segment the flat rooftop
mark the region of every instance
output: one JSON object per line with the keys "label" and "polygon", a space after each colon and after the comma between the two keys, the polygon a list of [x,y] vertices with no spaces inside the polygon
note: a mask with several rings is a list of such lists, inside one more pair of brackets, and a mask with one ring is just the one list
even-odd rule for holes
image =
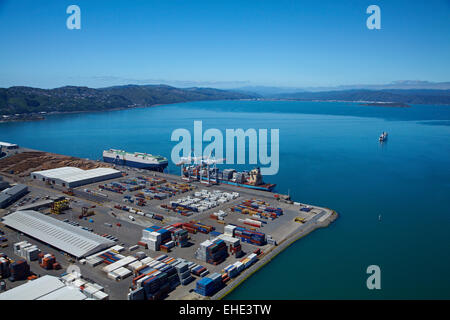
{"label": "flat rooftop", "polygon": [[86,180],[89,179],[101,177],[113,174],[120,174],[120,171],[110,168],[98,168],[87,170],[83,170],[79,168],[73,167],[63,167],[59,168],[32,172],[31,175],[40,175],[46,178],[51,179],[59,179],[67,182],[68,183]]}
{"label": "flat rooftop", "polygon": [[5,147],[16,147],[19,145],[15,144],[14,144],[6,142],[1,142],[0,140],[0,146]]}
{"label": "flat rooftop", "polygon": [[80,290],[67,286],[60,280],[56,277],[48,275],[44,276],[28,282],[24,284],[6,291],[7,292],[0,293],[0,300],[83,300],[87,298]]}
{"label": "flat rooftop", "polygon": [[59,220],[31,210],[26,210],[22,211],[17,211],[8,215],[3,218],[3,223],[8,226],[41,241],[70,254],[76,257],[82,257],[87,256],[114,245],[114,241],[110,240],[88,231],[82,229],[82,228],[70,225]]}

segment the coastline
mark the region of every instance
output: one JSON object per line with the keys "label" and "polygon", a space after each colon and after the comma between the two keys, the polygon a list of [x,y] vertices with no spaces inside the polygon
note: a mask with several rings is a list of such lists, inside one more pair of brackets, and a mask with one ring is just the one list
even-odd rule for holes
{"label": "coastline", "polygon": [[[298,102],[315,102],[348,103],[357,104],[361,106],[391,107],[392,108],[409,108],[413,105],[389,101],[376,101],[356,100],[352,101],[348,100],[321,100],[313,99],[309,100],[282,98],[255,98],[251,99],[235,99],[213,100],[184,101],[169,103],[146,105],[135,105],[127,107],[120,107],[103,110],[96,110],[64,111],[57,111],[49,112],[37,115],[38,114],[24,114],[23,117],[10,119],[6,118],[0,118],[0,123],[21,122],[42,121],[47,120],[46,116],[51,115],[55,115],[92,113],[96,113],[134,109],[141,108],[148,108],[193,102],[220,101],[275,101]],[[422,105],[433,105],[448,106],[447,104],[419,104]],[[10,116],[14,118],[18,116]]]}
{"label": "coastline", "polygon": [[[121,107],[104,110],[96,110],[86,111],[88,110],[81,111],[83,110],[77,111],[58,111],[50,112],[40,115],[43,117],[39,119],[25,119],[27,118],[21,119],[0,119],[0,123],[18,122],[35,121],[43,121],[48,119],[44,116],[53,115],[76,114],[104,112],[115,111],[126,110],[130,109],[145,108],[161,106],[165,105],[176,104],[174,103],[170,103],[166,104],[159,104],[144,106],[139,106],[125,107],[119,108]],[[182,102],[176,102],[179,103],[184,103]]]}
{"label": "coastline", "polygon": [[207,100],[187,101],[183,101],[168,103],[164,103],[148,105],[133,105],[126,107],[120,107],[103,110],[91,110],[69,111],[57,111],[47,112],[43,114],[38,114],[42,117],[38,119],[27,119],[27,116],[30,116],[32,114],[24,114],[24,119],[8,119],[6,118],[0,119],[0,123],[20,122],[37,121],[42,121],[47,120],[46,116],[51,115],[77,114],[92,113],[100,113],[112,111],[118,111],[134,109],[143,108],[149,108],[169,105],[185,103],[194,102],[219,101],[241,101],[258,100],[256,99],[224,99],[220,100]]}

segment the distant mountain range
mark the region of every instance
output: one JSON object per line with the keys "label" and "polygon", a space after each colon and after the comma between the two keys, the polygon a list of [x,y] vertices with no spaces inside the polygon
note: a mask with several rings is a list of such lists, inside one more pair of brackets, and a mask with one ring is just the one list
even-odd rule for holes
{"label": "distant mountain range", "polygon": [[435,82],[412,80],[399,80],[401,81],[396,81],[386,84],[373,85],[361,84],[348,85],[334,86],[308,87],[264,86],[243,86],[231,89],[240,92],[249,92],[265,96],[269,96],[279,94],[302,92],[318,92],[333,91],[356,90],[389,90],[393,89],[412,90],[450,90],[450,82]]}
{"label": "distant mountain range", "polygon": [[167,104],[180,102],[214,100],[247,99],[251,99],[259,97],[259,95],[209,88],[177,88],[165,85],[126,85],[95,89],[86,87],[72,86],[68,86],[52,89],[43,89],[19,86],[7,88],[0,88],[0,115],[26,114],[42,112],[64,112],[97,111],[124,108],[129,108],[139,106],[150,106],[160,104]]}
{"label": "distant mountain range", "polygon": [[450,90],[428,90],[424,89],[410,90],[395,89],[387,90],[356,90],[331,91],[317,92],[302,92],[267,95],[266,98],[276,99],[310,101],[314,100],[327,101],[350,101],[357,102],[362,101],[389,102],[413,104],[439,104],[450,105]]}
{"label": "distant mountain range", "polygon": [[244,87],[232,90],[225,90],[210,88],[180,88],[164,85],[132,85],[116,86],[97,89],[77,86],[68,86],[52,89],[46,89],[18,86],[7,88],[0,88],[0,115],[29,114],[36,114],[42,112],[66,112],[97,111],[176,103],[194,101],[219,100],[254,99],[273,99],[310,101],[314,100],[329,101],[364,101],[387,102],[418,104],[443,104],[450,105],[450,83],[432,83],[424,82],[404,81],[391,84],[385,86],[426,86],[427,84],[444,88],[448,84],[449,88],[440,90],[423,88],[417,89],[391,88],[375,89],[375,85],[372,89],[345,89],[336,90],[310,91],[294,88],[266,87]]}

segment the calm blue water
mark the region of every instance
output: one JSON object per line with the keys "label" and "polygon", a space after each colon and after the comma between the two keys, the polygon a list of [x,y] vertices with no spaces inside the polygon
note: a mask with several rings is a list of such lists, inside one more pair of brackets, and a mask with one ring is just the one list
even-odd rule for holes
{"label": "calm blue water", "polygon": [[[267,181],[277,183],[277,192],[289,192],[298,201],[331,207],[340,213],[340,219],[327,229],[320,230],[297,242],[235,290],[228,298],[279,299],[425,298],[450,298],[450,106],[414,106],[410,108],[391,108],[362,106],[346,103],[292,102],[220,101],[191,103],[132,110],[51,116],[47,121],[0,124],[0,141],[14,142],[27,147],[75,156],[99,159],[103,149],[112,147],[135,151],[142,151],[169,156],[174,143],[170,141],[171,132],[177,128],[186,128],[193,131],[193,120],[203,120],[204,131],[208,128],[280,128],[280,170],[276,176],[266,177]],[[366,288],[366,268],[373,263],[381,267],[381,290],[374,292]],[[382,131],[389,131],[389,141],[382,146],[376,139]],[[173,164],[169,167],[174,173],[178,171]],[[382,222],[378,221],[378,214],[382,214]]]}

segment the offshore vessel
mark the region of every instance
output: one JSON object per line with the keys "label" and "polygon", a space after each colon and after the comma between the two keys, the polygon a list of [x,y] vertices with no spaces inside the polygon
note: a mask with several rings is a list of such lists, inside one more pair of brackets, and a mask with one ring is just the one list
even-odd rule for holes
{"label": "offshore vessel", "polygon": [[123,166],[127,166],[136,168],[152,170],[157,171],[163,171],[168,165],[168,159],[164,157],[157,155],[153,155],[145,153],[135,152],[133,153],[124,151],[122,150],[110,149],[103,151],[103,161],[105,162]]}
{"label": "offshore vessel", "polygon": [[379,140],[381,142],[382,142],[386,141],[388,137],[388,133],[386,132],[384,132],[380,135]]}

